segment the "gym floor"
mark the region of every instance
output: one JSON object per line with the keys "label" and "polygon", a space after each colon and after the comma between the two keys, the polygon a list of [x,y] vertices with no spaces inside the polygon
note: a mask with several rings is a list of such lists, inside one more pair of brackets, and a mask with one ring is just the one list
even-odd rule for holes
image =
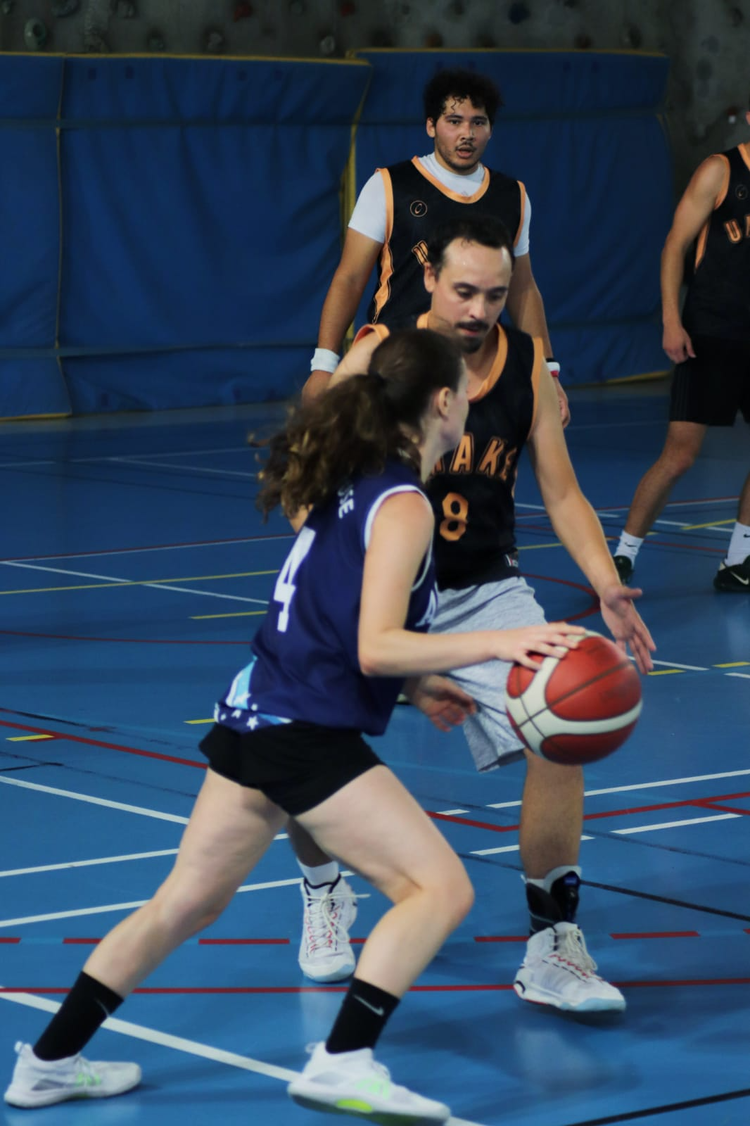
{"label": "gym floor", "polygon": [[[625,748],[588,769],[580,922],[603,975],[624,989],[626,1013],[577,1019],[519,1001],[511,989],[528,924],[516,842],[522,766],[476,776],[460,731],[442,736],[410,708],[399,708],[386,736],[372,742],[462,854],[477,890],[477,905],[394,1015],[378,1050],[396,1080],[452,1105],[455,1126],[590,1126],[637,1121],[674,1126],[746,1125],[750,1108],[748,1001],[750,821],[750,596],[715,593],[711,580],[727,545],[747,464],[747,431],[740,421],[733,430],[710,431],[700,463],[680,483],[639,557],[635,580],[645,590],[640,608],[658,643],[655,671],[644,680],[644,712]],[[196,745],[209,724],[214,701],[240,666],[292,537],[280,516],[263,525],[254,508],[256,461],[244,438],[282,418],[281,405],[3,424],[0,440],[2,554],[0,656],[0,1041],[10,1078],[14,1040],[34,1041],[97,939],[152,893],[170,867],[206,765]],[[251,1122],[296,1126],[312,1118],[286,1098],[285,1082],[304,1065],[306,1043],[324,1038],[346,986],[313,986],[298,971],[299,873],[286,840],[278,839],[217,924],[174,954],[107,1024],[86,1052],[91,1058],[136,1059],[145,1071],[141,1088],[111,1101],[64,1104],[38,1112],[46,1126],[161,1126]],[[571,392],[573,419],[567,435],[581,483],[615,541],[639,478],[661,449],[667,418],[666,385],[662,382]],[[592,594],[553,534],[526,461],[517,488],[522,567],[550,616],[603,628]],[[360,943],[384,908],[384,900],[354,879],[361,900],[352,940]],[[20,1126],[31,1113],[2,1106],[0,1122]]]}

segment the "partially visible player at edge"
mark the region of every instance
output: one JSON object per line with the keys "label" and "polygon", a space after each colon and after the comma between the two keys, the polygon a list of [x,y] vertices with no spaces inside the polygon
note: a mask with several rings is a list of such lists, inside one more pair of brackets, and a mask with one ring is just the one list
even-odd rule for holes
{"label": "partially visible player at edge", "polygon": [[[385,317],[405,318],[427,311],[428,303],[422,280],[426,243],[434,230],[447,220],[461,218],[476,211],[496,216],[513,233],[516,264],[506,306],[516,328],[542,339],[550,373],[559,377],[560,366],[553,358],[543,301],[532,272],[530,252],[531,205],[522,182],[481,164],[503,98],[493,80],[470,69],[439,69],[422,91],[427,133],[435,144],[432,153],[378,169],[363,186],[349,222],[341,258],[329,287],[321,314],[317,348],[311,362],[311,374],[303,394],[314,394],[325,385],[338,363],[344,335],[352,322],[375,264],[379,261],[379,283],[369,307],[368,318],[373,323]],[[564,426],[570,420],[567,397],[560,383],[555,381]]]}
{"label": "partially visible player at edge", "polygon": [[[664,350],[675,365],[671,394],[669,421],[664,449],[637,487],[615,554],[615,564],[623,582],[630,582],[641,545],[666,504],[676,482],[692,467],[700,452],[709,427],[732,427],[740,410],[746,423],[750,423],[750,140],[726,152],[711,155],[697,168],[679,203],[662,253],[661,282]],[[716,590],[750,596],[750,474],[741,488],[736,519],[726,555],[712,581]],[[687,254],[695,242],[695,264],[681,313],[678,305]],[[750,126],[750,111],[745,114],[746,125]]]}
{"label": "partially visible player at edge", "polygon": [[[580,490],[567,450],[552,380],[545,365],[540,341],[497,324],[512,280],[512,241],[502,223],[490,217],[472,214],[435,231],[429,243],[423,281],[430,296],[430,310],[416,319],[417,327],[438,330],[460,341],[469,374],[469,411],[465,435],[452,453],[441,460],[426,486],[436,517],[435,556],[439,589],[437,613],[430,631],[443,634],[487,627],[507,628],[544,621],[543,612],[518,570],[513,496],[519,456],[525,444],[554,531],[597,593],[605,623],[623,650],[628,642],[641,673],[651,669],[654,644],[632,601],[642,592],[621,586],[597,516]],[[453,679],[477,701],[477,712],[463,726],[477,769],[483,771],[526,757],[526,775],[521,812],[520,855],[525,876],[531,935],[514,987],[522,999],[578,1012],[625,1008],[623,993],[599,977],[576,919],[580,882],[579,851],[582,828],[584,783],[582,768],[555,764],[527,752],[511,728],[505,710],[505,687],[510,665],[495,661],[492,665],[452,671]],[[306,975],[325,982],[349,976],[355,963],[347,932],[357,912],[351,889],[329,857],[314,848],[296,826],[289,831],[303,874],[304,916],[300,963]],[[381,323],[364,327],[333,378],[333,385],[361,370],[390,327]]]}
{"label": "partially visible player at edge", "polygon": [[315,506],[278,576],[270,609],[252,644],[250,662],[237,675],[216,710],[216,724],[200,745],[210,764],[170,875],[149,902],[114,928],[93,951],[65,1000],[33,1047],[21,1043],[6,1103],[31,1109],[70,1099],[121,1094],[141,1082],[137,1064],[86,1061],[79,1052],[129,993],[179,945],[218,917],[290,816],[298,820],[314,841],[359,871],[393,903],[363,947],[359,967],[326,1042],[317,1045],[304,1071],[288,1087],[293,1100],[315,1109],[345,1112],[353,1106],[360,1117],[404,1123],[447,1122],[449,1107],[391,1083],[388,1071],[374,1060],[373,1048],[395,1006],[472,905],[473,891],[461,862],[426,814],[358,733],[383,733],[405,676],[419,678],[413,687],[424,710],[442,723],[461,721],[472,707],[470,696],[434,672],[501,657],[535,668],[530,653],[563,656],[584,631],[563,623],[441,637],[425,633],[434,612],[433,515],[421,485],[435,461],[460,440],[467,412],[467,374],[459,352],[435,334],[411,331],[393,335],[375,351],[366,376],[350,381],[303,409],[273,441],[258,503],[265,512],[280,504],[289,513],[306,504]]}

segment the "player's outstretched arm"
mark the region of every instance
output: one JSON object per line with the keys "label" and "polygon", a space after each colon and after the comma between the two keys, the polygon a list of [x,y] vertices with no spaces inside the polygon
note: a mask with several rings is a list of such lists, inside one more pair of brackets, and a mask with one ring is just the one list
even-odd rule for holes
{"label": "player's outstretched arm", "polygon": [[541,374],[536,418],[529,440],[529,453],[547,512],[560,540],[599,596],[605,621],[619,644],[630,644],[640,672],[648,672],[652,666],[650,653],[655,647],[651,636],[633,605],[633,599],[639,596],[641,592],[622,587],[597,516],[578,484],[566,445],[551,377],[545,368]]}

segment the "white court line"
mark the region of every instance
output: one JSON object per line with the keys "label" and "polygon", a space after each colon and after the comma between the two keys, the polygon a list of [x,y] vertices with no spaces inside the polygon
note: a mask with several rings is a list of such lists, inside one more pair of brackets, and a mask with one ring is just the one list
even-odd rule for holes
{"label": "white court line", "polygon": [[[469,855],[485,856],[511,852],[520,850],[520,844],[479,850],[472,850]],[[588,835],[582,834],[580,840],[584,841],[596,839]]]}
{"label": "white court line", "polygon": [[253,479],[257,479],[257,473],[253,473],[208,467],[168,464],[144,460],[134,457],[127,458],[123,457],[113,457],[105,459],[109,463],[116,463],[134,466],[156,467],[165,470],[174,470],[187,471],[200,474],[217,474],[223,476],[230,476]]}
{"label": "white court line", "polygon": [[166,821],[182,824],[187,824],[189,818],[155,810],[83,794],[20,780],[7,778],[0,775],[0,783],[69,798],[88,803]]}
{"label": "white court line", "polygon": [[[230,1052],[201,1043],[117,1018],[110,1017],[101,1025],[103,1029],[185,1053],[286,1082],[293,1080],[299,1073],[249,1057]],[[60,1003],[32,994],[25,993],[13,994],[0,994],[0,999],[54,1014],[60,1007]],[[451,1117],[446,1126],[481,1126],[481,1124],[463,1119]]]}
{"label": "white court line", "polygon": [[750,674],[743,673],[729,672],[730,673],[725,673],[725,675],[733,677],[743,678],[750,679]]}
{"label": "white court line", "polygon": [[91,859],[3,871],[0,871],[0,878],[41,873],[90,866],[158,857],[177,854],[178,848],[147,852]]}
{"label": "white court line", "polygon": [[682,664],[674,661],[666,661],[653,659],[653,664],[681,669],[691,671],[710,671],[710,667],[704,666],[695,666],[686,664]]}
{"label": "white court line", "polygon": [[[716,773],[698,776],[692,776],[663,780],[659,780],[622,786],[604,788],[600,789],[586,790],[583,796],[588,797],[654,788],[665,787],[698,782],[711,781],[750,775],[750,769],[742,769],[738,770]],[[485,807],[495,809],[517,807],[522,804],[520,800],[489,804]]]}
{"label": "white court line", "polygon": [[[188,593],[201,596],[264,605],[268,605],[267,600],[218,593],[187,588],[166,583],[135,580],[74,571],[24,562],[5,560],[0,560],[1,565],[64,575],[70,577],[84,577],[101,581],[107,583],[123,584],[123,586],[137,586],[183,593]],[[45,593],[42,589],[39,593]]]}
{"label": "white court line", "polygon": [[294,532],[263,536],[255,536],[203,542],[199,542],[148,547],[125,548],[100,551],[92,551],[77,553],[65,553],[58,555],[48,555],[36,557],[14,558],[0,561],[9,563],[36,562],[42,560],[87,558],[92,557],[180,550],[188,550],[230,545],[240,545],[251,543],[294,538]]}
{"label": "white court line", "polygon": [[736,818],[744,816],[740,814],[728,813],[707,817],[695,818],[664,823],[631,827],[620,829],[609,830],[612,834],[626,835],[679,827]]}
{"label": "white court line", "polygon": [[[133,910],[148,903],[151,899],[145,899],[138,901],[100,905],[93,907],[0,920],[0,928],[32,924],[38,922],[52,921],[64,918],[80,917],[117,911]],[[282,880],[269,881],[246,885],[237,888],[235,894],[265,890],[302,884],[302,877],[295,877]],[[345,869],[341,873],[345,878],[354,874],[349,870]],[[356,896],[358,898],[368,898],[369,894]]]}
{"label": "white court line", "polygon": [[[185,825],[188,823],[188,817],[173,814],[89,795],[16,779],[11,779],[0,775],[0,783],[68,798],[121,811]],[[288,839],[288,834],[280,833],[275,836],[273,840]]]}

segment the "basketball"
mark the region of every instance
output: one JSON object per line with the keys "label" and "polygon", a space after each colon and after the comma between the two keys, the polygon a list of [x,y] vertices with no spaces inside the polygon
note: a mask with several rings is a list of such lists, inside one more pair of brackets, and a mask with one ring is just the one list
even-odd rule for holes
{"label": "basketball", "polygon": [[512,666],[507,685],[506,709],[514,731],[533,753],[559,764],[582,765],[604,758],[619,748],[633,731],[642,707],[640,678],[635,668],[623,652],[611,641],[597,633],[587,631],[576,647],[560,658],[549,656],[543,658],[537,672],[518,664]]}

